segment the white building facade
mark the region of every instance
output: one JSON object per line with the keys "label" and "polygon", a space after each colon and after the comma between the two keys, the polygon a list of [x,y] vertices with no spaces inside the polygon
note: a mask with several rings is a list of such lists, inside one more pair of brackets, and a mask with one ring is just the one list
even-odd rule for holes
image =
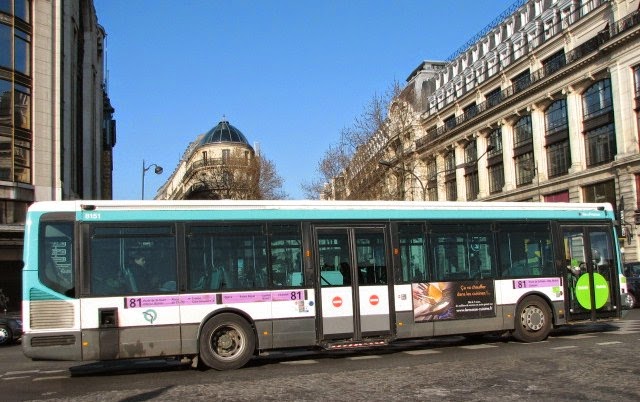
{"label": "white building facade", "polygon": [[[389,166],[371,164],[388,187],[402,186],[400,197],[408,200],[590,202],[610,202],[619,214],[621,238],[624,242],[626,260],[640,259],[640,222],[635,211],[640,209],[640,126],[640,16],[637,0],[519,0],[492,24],[445,62],[423,62],[408,78],[403,97],[410,98],[411,124],[381,151],[370,157],[385,159]],[[358,191],[354,177],[340,177],[343,189],[334,193],[336,198],[347,198]]]}

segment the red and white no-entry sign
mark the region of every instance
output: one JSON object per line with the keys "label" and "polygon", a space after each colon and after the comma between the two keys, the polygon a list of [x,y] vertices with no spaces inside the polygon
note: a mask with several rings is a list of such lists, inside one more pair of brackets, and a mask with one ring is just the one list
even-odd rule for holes
{"label": "red and white no-entry sign", "polygon": [[337,296],[335,296],[332,301],[333,306],[337,308],[341,306],[343,302],[341,297]]}
{"label": "red and white no-entry sign", "polygon": [[376,295],[371,295],[369,299],[370,304],[375,306],[376,305],[379,303],[379,297]]}

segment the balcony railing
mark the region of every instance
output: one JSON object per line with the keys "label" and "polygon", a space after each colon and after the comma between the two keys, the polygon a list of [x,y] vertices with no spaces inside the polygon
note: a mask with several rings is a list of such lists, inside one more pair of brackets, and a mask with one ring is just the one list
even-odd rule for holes
{"label": "balcony railing", "polygon": [[427,132],[425,136],[415,141],[416,150],[421,148],[439,139],[445,134],[462,124],[477,118],[485,112],[494,108],[508,100],[515,95],[524,91],[533,85],[549,77],[591,54],[597,51],[604,43],[626,31],[634,28],[640,24],[640,9],[612,25],[609,30],[605,30],[563,55],[548,61],[542,68],[531,73],[529,81],[523,80],[515,83],[477,105],[477,112],[473,114],[463,114],[456,117],[455,124],[448,126],[440,126]]}

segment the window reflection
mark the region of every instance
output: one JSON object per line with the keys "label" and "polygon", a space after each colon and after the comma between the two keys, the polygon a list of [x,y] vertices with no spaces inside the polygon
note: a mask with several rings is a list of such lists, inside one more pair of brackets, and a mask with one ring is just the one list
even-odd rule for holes
{"label": "window reflection", "polygon": [[11,27],[7,25],[0,23],[0,49],[4,49],[0,54],[0,66],[9,69],[13,69],[12,58],[12,48],[13,50],[12,42],[12,38]]}

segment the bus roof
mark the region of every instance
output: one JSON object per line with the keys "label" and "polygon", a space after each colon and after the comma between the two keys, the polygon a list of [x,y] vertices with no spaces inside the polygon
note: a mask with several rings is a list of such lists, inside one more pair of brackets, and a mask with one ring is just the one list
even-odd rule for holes
{"label": "bus roof", "polygon": [[90,200],[77,200],[75,201],[41,202],[35,203],[29,208],[30,213],[40,214],[48,212],[70,212],[76,214],[76,219],[81,221],[140,220],[154,220],[173,219],[194,220],[201,219],[224,220],[309,219],[444,219],[467,218],[475,220],[508,219],[512,220],[547,219],[614,219],[613,209],[609,203],[543,203],[521,202],[425,202],[403,201],[344,201],[290,200],[283,201],[239,200],[205,201],[198,200],[182,201]]}
{"label": "bus roof", "polygon": [[533,202],[466,202],[452,201],[448,202],[436,201],[333,201],[307,200],[164,200],[160,201],[152,200],[147,201],[125,200],[76,200],[74,201],[45,201],[33,203],[29,210],[47,212],[53,211],[62,212],[66,211],[97,210],[201,210],[218,209],[222,210],[249,209],[280,209],[311,210],[317,209],[330,210],[368,209],[373,210],[384,209],[415,210],[497,210],[578,210],[587,211],[591,210],[612,211],[611,205],[607,203],[555,203]]}

